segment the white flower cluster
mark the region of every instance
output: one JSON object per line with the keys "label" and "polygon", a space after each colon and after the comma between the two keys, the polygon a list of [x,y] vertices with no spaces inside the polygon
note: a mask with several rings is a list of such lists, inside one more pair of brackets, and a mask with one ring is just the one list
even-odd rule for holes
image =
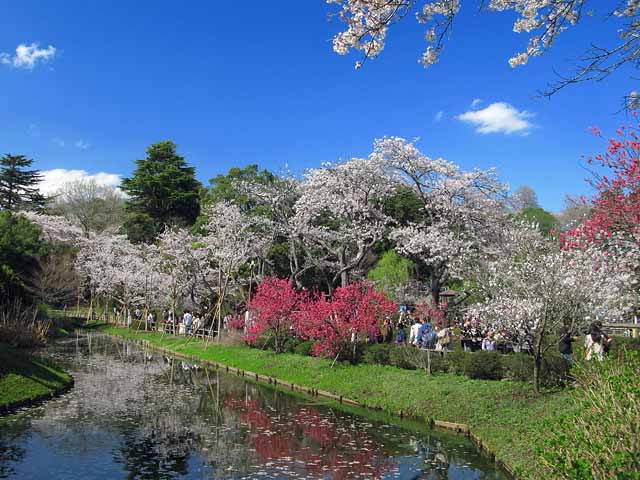
{"label": "white flower cluster", "polygon": [[126,308],[136,305],[166,305],[211,306],[213,298],[220,298],[228,292],[232,278],[253,258],[264,257],[272,239],[272,223],[263,217],[252,217],[242,213],[236,205],[224,203],[210,205],[207,211],[209,221],[204,227],[204,235],[194,235],[184,229],[168,229],[160,235],[155,244],[132,244],[125,236],[108,233],[81,235],[81,230],[59,217],[27,214],[28,218],[42,228],[52,242],[69,244],[77,247],[76,268],[86,280],[93,293],[103,295],[116,301]]}
{"label": "white flower cluster", "polygon": [[[335,36],[333,42],[334,51],[344,56],[352,50],[361,51],[364,59],[357,62],[356,67],[360,67],[365,59],[377,57],[384,48],[389,27],[404,18],[415,8],[418,22],[429,25],[424,38],[429,45],[419,60],[426,68],[437,62],[442,49],[443,39],[450,30],[461,5],[460,0],[367,0],[327,0],[327,3],[340,5],[340,10],[337,16],[346,25],[346,29]],[[530,34],[526,51],[516,54],[508,61],[512,68],[527,63],[530,57],[543,54],[553,43],[560,33],[579,22],[587,0],[490,0],[487,6],[490,10],[515,12],[518,16],[513,26],[513,32]],[[637,16],[640,9],[640,2],[636,0],[626,0],[623,7],[610,12],[616,16],[632,19],[632,25],[621,33],[623,38],[630,32],[637,32]],[[419,2],[422,6],[416,7]]]}
{"label": "white flower cluster", "polygon": [[620,321],[636,303],[635,292],[637,285],[634,272],[622,267],[626,259],[607,254],[596,248],[562,251],[555,240],[544,238],[533,225],[521,224],[512,224],[500,238],[495,253],[476,266],[475,278],[478,290],[486,300],[473,306],[468,311],[468,318],[478,320],[490,329],[503,330],[514,336],[527,336],[536,341],[542,342],[544,336],[556,334],[562,325],[572,327],[574,331],[581,330],[594,320]]}

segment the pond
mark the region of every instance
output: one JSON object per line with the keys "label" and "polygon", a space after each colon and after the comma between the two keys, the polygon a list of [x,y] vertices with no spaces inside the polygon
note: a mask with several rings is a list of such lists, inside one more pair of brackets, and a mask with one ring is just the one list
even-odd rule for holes
{"label": "pond", "polygon": [[507,478],[463,436],[357,409],[347,409],[249,382],[214,369],[207,369],[156,353],[139,345],[99,335],[55,343],[44,352],[69,370],[75,378],[75,386],[69,393],[38,406],[24,409],[0,420],[0,478],[41,479],[117,479],[198,478],[238,479],[253,478],[355,479],[359,478],[402,479],[503,479]]}

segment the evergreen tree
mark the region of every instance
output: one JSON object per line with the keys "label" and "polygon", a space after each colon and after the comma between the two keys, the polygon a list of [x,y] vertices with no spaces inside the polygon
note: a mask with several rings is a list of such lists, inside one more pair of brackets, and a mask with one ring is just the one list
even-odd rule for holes
{"label": "evergreen tree", "polygon": [[38,268],[38,259],[46,253],[46,246],[41,238],[40,229],[21,215],[16,215],[8,211],[1,211],[0,216],[0,304],[4,299],[27,297],[27,286],[28,280]]}
{"label": "evergreen tree", "polygon": [[188,165],[184,158],[176,154],[176,145],[169,140],[151,145],[148,149],[146,159],[136,161],[137,167],[132,177],[123,180],[122,189],[130,196],[125,205],[125,216],[124,229],[132,242],[151,242],[167,225],[176,226],[191,226],[200,213],[199,196],[201,185],[195,178],[195,168]]}
{"label": "evergreen tree", "polygon": [[0,160],[0,208],[4,210],[14,211],[20,209],[41,209],[45,206],[46,200],[44,196],[38,191],[38,184],[42,178],[38,170],[26,170],[34,161],[22,155],[16,155],[6,154]]}

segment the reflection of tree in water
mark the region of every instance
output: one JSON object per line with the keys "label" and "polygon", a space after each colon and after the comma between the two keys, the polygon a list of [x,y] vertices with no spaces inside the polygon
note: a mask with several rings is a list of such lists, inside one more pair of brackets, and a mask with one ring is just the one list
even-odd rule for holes
{"label": "reflection of tree in water", "polygon": [[380,478],[396,465],[384,450],[383,443],[375,440],[366,428],[355,429],[349,424],[339,420],[328,412],[322,413],[311,407],[287,409],[267,409],[259,398],[240,399],[231,397],[226,400],[226,408],[240,414],[241,423],[246,425],[250,433],[248,439],[255,449],[260,463],[270,465],[282,473],[294,473],[307,475],[328,476],[334,480],[358,477],[371,478]]}
{"label": "reflection of tree in water", "polygon": [[160,419],[155,425],[147,424],[139,430],[130,430],[123,433],[123,442],[114,453],[114,458],[117,463],[122,463],[128,473],[127,478],[146,479],[172,478],[176,475],[188,475],[188,459],[195,442],[193,433],[187,429],[176,431],[175,425],[167,425]]}
{"label": "reflection of tree in water", "polygon": [[[191,477],[236,478],[245,476],[327,478],[338,480],[353,478],[447,478],[446,471],[462,473],[449,478],[478,478],[487,467],[473,449],[458,439],[440,444],[439,436],[422,436],[409,445],[410,433],[387,425],[370,423],[364,418],[301,402],[294,397],[246,382],[240,377],[198,367],[182,361],[159,356],[107,338],[95,338],[90,349],[81,343],[59,358],[71,358],[77,386],[68,394],[33,411],[25,417],[26,426],[12,427],[16,435],[32,434],[61,461],[105,461],[104,455],[111,455],[113,476],[126,475],[130,478],[166,478],[180,476]],[[24,449],[13,448],[25,443],[21,437],[12,442],[4,431],[0,431],[0,477],[7,474],[13,458],[18,464],[25,455]],[[460,470],[462,465],[468,466],[479,461],[479,471]]]}
{"label": "reflection of tree in water", "polygon": [[14,464],[23,461],[26,451],[23,447],[13,444],[12,439],[9,441],[5,441],[4,439],[0,441],[0,478],[6,478],[15,473],[12,463]]}

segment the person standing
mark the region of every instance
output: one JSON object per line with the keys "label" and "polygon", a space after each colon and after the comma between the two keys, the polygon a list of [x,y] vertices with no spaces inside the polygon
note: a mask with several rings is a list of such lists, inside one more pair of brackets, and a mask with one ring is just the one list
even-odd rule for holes
{"label": "person standing", "polygon": [[418,334],[420,327],[421,329],[422,324],[417,318],[410,328],[410,330],[409,343],[415,346],[419,345],[418,344]]}
{"label": "person standing", "polygon": [[558,348],[559,352],[569,363],[573,363],[573,358],[572,343],[577,339],[571,335],[569,328],[565,326],[561,329],[559,342],[558,343]]}
{"label": "person standing", "polygon": [[495,351],[496,347],[496,343],[493,337],[493,332],[489,331],[485,337],[482,341],[481,348],[484,351]]}
{"label": "person standing", "polygon": [[596,324],[592,324],[589,332],[586,336],[585,341],[585,357],[587,361],[593,360],[594,356],[601,362],[604,358],[604,339],[602,333]]}
{"label": "person standing", "polygon": [[193,321],[193,317],[189,310],[186,310],[183,316],[183,322],[185,326],[186,334],[191,334],[192,325]]}

